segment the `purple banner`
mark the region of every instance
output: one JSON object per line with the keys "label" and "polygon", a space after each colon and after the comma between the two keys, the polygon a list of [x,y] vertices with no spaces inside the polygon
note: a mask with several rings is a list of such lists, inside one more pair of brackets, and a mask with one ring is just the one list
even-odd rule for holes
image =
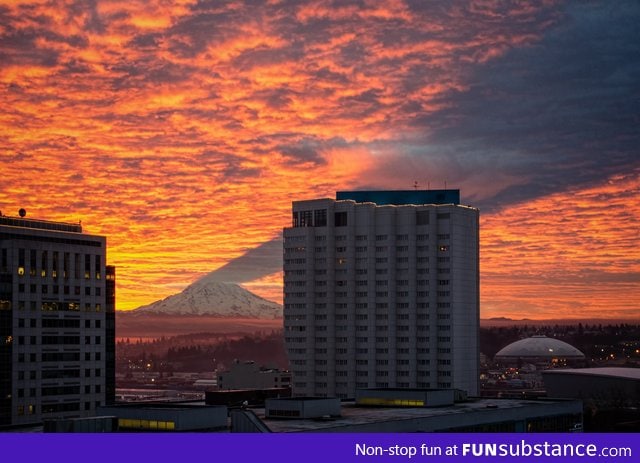
{"label": "purple banner", "polygon": [[98,463],[131,462],[150,463],[194,461],[199,463],[220,462],[295,462],[316,463],[350,462],[367,463],[390,462],[423,462],[546,461],[591,461],[626,462],[639,461],[640,447],[638,436],[633,434],[223,434],[214,433],[185,434],[0,434],[0,446],[6,461],[11,461],[11,456],[29,461],[44,461],[48,463]]}

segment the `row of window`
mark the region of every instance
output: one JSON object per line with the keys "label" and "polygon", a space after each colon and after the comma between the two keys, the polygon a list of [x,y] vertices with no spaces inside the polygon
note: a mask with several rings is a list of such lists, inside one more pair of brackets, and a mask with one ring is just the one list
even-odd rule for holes
{"label": "row of window", "polygon": [[[306,252],[306,247],[302,246],[296,246],[298,247],[284,248],[284,255],[289,254]],[[387,254],[389,251],[389,246],[375,246],[375,253]],[[402,253],[407,252],[411,249],[406,244],[401,246],[396,246],[395,249],[397,253]],[[313,249],[315,253],[323,254],[327,252],[327,246],[315,246]],[[415,247],[415,252],[429,252],[429,245],[420,245]],[[335,246],[335,253],[344,253],[349,251],[348,246]],[[363,253],[368,252],[368,246],[355,246],[355,253]]]}
{"label": "row of window", "polygon": [[[79,362],[81,357],[80,353],[43,353],[40,359],[44,362]],[[28,358],[26,353],[18,353],[18,363],[25,363],[28,359],[29,363],[37,362],[37,353],[28,353]],[[95,352],[93,355],[93,361],[101,361],[102,356],[101,352]],[[92,352],[84,352],[84,361],[91,361]],[[42,370],[44,372],[49,370]]]}
{"label": "row of window", "polygon": [[[306,264],[307,260],[306,258],[290,258],[284,260],[285,265],[299,265]],[[339,257],[335,259],[335,265],[339,268],[346,265],[349,260],[345,257]],[[416,264],[422,264],[429,263],[429,256],[418,256],[415,258]],[[409,264],[409,256],[398,256],[395,260],[397,264]],[[389,264],[389,258],[387,257],[375,257],[375,264]],[[327,264],[327,257],[316,257],[314,260],[315,265],[323,265]],[[356,260],[356,265],[362,265],[360,266],[368,265],[368,257],[358,257]],[[440,246],[440,251],[448,251],[448,246]],[[410,270],[408,269],[400,269],[403,270]]]}
{"label": "row of window", "polygon": [[[327,209],[318,209],[314,210],[292,211],[292,228],[307,227],[325,227],[329,225],[327,213]],[[416,210],[415,220],[417,226],[429,225],[430,221],[430,210]],[[334,218],[333,225],[336,227],[344,227],[348,225],[348,215],[347,211],[334,212]],[[437,220],[444,220],[450,218],[450,213],[436,213]],[[400,236],[408,236],[406,235],[397,235]],[[377,235],[380,236],[387,236],[385,235]]]}
{"label": "row of window", "polygon": [[[66,311],[77,312],[82,309],[86,312],[102,312],[102,304],[100,303],[92,304],[87,302],[82,305],[78,302],[54,301],[46,301],[39,303],[36,301],[30,301],[29,306],[31,311],[38,310],[38,306],[41,311],[48,312]],[[17,306],[17,310],[25,310],[28,302],[22,301],[18,301]],[[9,310],[11,309],[11,305],[9,305]]]}
{"label": "row of window", "polygon": [[[43,318],[41,321],[42,328],[80,328],[81,324],[79,319],[56,318],[52,319],[48,318]],[[28,323],[28,328],[37,328],[37,319],[32,318],[30,319],[18,318],[18,328],[26,328]],[[100,329],[102,320],[98,319],[94,321],[94,328]],[[84,328],[91,328],[91,320],[87,319],[84,322]]]}
{"label": "row of window", "polygon": [[[56,295],[60,294],[69,295],[72,293],[72,287],[67,285],[56,285],[40,284],[40,290],[38,291],[38,284],[31,284],[27,285],[23,283],[18,283],[18,293],[26,293],[28,287],[28,293],[35,294],[52,294]],[[99,286],[94,287],[88,286],[84,286],[84,295],[89,296],[94,295],[100,297],[102,294],[102,288]],[[81,295],[82,291],[82,286],[73,286],[73,295]]]}
{"label": "row of window", "polygon": [[[285,236],[284,240],[284,244],[303,243],[307,240],[305,235],[299,235],[297,236]],[[316,235],[313,240],[318,243],[327,242],[327,235]],[[429,234],[416,234],[416,241],[429,241]],[[409,234],[400,234],[395,236],[396,241],[409,241]],[[375,241],[386,241],[390,238],[388,234],[375,235]],[[355,241],[360,242],[368,241],[368,235],[355,235]],[[347,241],[347,235],[335,235],[334,240],[338,242]],[[449,235],[438,235],[439,239],[449,239]]]}
{"label": "row of window", "polygon": [[[312,384],[317,389],[328,389],[328,383],[320,381],[312,383],[308,383],[303,381],[293,383],[295,388],[303,390],[307,388],[308,384]],[[334,383],[337,390],[344,390],[348,388],[348,382],[338,381]],[[416,387],[428,389],[432,387],[430,382],[418,381],[420,382],[416,382]],[[451,389],[451,382],[437,382],[437,388],[446,389]],[[403,388],[408,388],[412,387],[410,382],[401,382],[396,382],[394,387]],[[375,388],[389,388],[391,383],[387,382],[375,382]],[[372,386],[368,382],[364,382],[356,381],[356,388],[368,388]],[[349,394],[337,392],[335,397],[342,398],[347,398]]]}
{"label": "row of window", "polygon": [[[65,279],[71,278],[80,279],[82,276],[85,279],[90,279],[92,275],[97,279],[101,279],[102,271],[102,255],[97,255],[63,252],[43,250],[18,248],[18,253],[17,272],[19,276],[25,276],[27,268],[29,276],[37,276],[46,277],[49,275],[54,278],[61,277]],[[8,267],[8,250],[3,248],[0,253],[0,266],[5,272]]]}
{"label": "row of window", "polygon": [[[20,370],[16,373],[18,373],[18,381],[33,380],[37,380],[37,371],[29,371],[27,372]],[[86,368],[84,371],[84,378],[98,377],[102,377],[102,370],[99,368],[92,369]],[[53,379],[43,376],[47,370],[42,371],[43,374],[42,379]],[[80,377],[80,370],[76,370],[78,371],[78,375],[76,378]],[[56,393],[57,394],[42,394],[45,395],[60,395]],[[30,373],[27,376],[26,373]],[[93,370],[93,375],[91,374]]]}
{"label": "row of window", "polygon": [[[40,345],[81,345],[81,336],[63,335],[58,336],[50,335],[42,335],[40,341]],[[17,345],[38,345],[38,336],[26,336],[20,335],[15,338]],[[84,345],[91,345],[91,336],[84,336]],[[101,336],[94,336],[94,345],[101,345]],[[9,336],[6,342],[7,344],[11,344],[15,337]]]}
{"label": "row of window", "polygon": [[[41,414],[61,413],[66,412],[75,412],[80,410],[80,403],[55,403],[51,404],[41,404]],[[18,405],[16,409],[16,414],[19,416],[36,414],[38,405],[36,404],[30,404],[26,405]],[[94,402],[84,402],[84,410],[86,411],[91,410],[92,405],[97,408],[102,404],[99,400]]]}
{"label": "row of window", "polygon": [[[415,294],[416,297],[421,298],[426,298],[430,297],[429,291],[416,291],[415,293],[411,293],[408,291],[395,291],[395,298],[409,298],[411,294]],[[285,298],[307,298],[307,292],[293,291],[284,291]],[[330,294],[326,291],[315,291],[313,294],[314,298],[327,298]],[[337,298],[343,298],[345,299],[349,297],[349,293],[346,291],[336,291],[332,294]],[[367,291],[355,291],[355,298],[368,298],[371,293]],[[375,291],[375,298],[386,298],[390,297],[390,293],[387,291]],[[449,296],[448,291],[447,294],[439,294],[439,296]],[[359,308],[366,308],[366,306],[362,306]]]}

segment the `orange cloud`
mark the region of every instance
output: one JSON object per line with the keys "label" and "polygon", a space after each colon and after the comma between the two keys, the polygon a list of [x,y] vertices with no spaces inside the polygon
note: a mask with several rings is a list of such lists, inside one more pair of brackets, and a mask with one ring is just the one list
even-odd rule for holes
{"label": "orange cloud", "polygon": [[[456,122],[449,114],[437,124],[426,118],[457,106],[452,97],[474,88],[474,66],[503,58],[511,50],[536,43],[559,18],[552,5],[517,4],[504,11],[502,3],[475,2],[469,6],[411,5],[401,1],[327,7],[318,2],[298,3],[294,9],[275,1],[249,8],[241,2],[139,1],[83,2],[5,2],[0,6],[3,22],[0,26],[0,122],[1,164],[0,205],[4,214],[24,206],[32,217],[71,221],[81,220],[88,232],[108,235],[109,262],[118,266],[118,309],[130,309],[166,296],[277,235],[289,221],[291,200],[332,195],[337,190],[372,184],[406,188],[397,182],[447,178],[481,200],[527,181],[527,173],[508,171],[491,174],[492,185],[468,174],[478,167],[459,159],[447,160],[436,151],[444,142],[427,140],[433,133]],[[610,259],[607,276],[638,272],[630,248],[620,248],[623,231],[602,235],[607,245],[598,247],[593,234],[607,225],[597,217],[577,216],[562,208],[559,214],[582,225],[570,236],[563,234],[554,221],[537,213],[545,207],[560,207],[547,196],[529,206],[521,205],[483,218],[483,293],[487,313],[519,313],[519,307],[543,306],[523,287],[531,288],[515,262],[525,265],[535,282],[554,269],[556,279],[574,267],[574,282],[587,281]],[[537,235],[546,227],[558,232],[545,246],[515,234],[528,232],[516,213],[538,218],[525,221]],[[580,292],[565,285],[566,302],[557,290],[558,302],[546,298],[548,310],[562,310]],[[251,283],[259,291],[277,298],[279,276]],[[572,200],[598,205],[596,192],[576,190]],[[585,297],[571,307],[588,312],[596,309]],[[600,287],[599,304],[619,300]],[[613,199],[616,190],[597,193]],[[505,248],[511,255],[506,261],[499,256]],[[584,263],[591,254],[601,260]],[[615,215],[629,214],[616,206]]]}

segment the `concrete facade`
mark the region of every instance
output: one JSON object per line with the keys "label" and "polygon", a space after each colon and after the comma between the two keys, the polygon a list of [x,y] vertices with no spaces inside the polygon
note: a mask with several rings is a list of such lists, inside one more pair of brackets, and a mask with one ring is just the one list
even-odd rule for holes
{"label": "concrete facade", "polygon": [[[460,205],[458,190],[434,191],[337,193],[341,200],[323,199],[293,202],[292,226],[284,229],[284,312],[285,344],[289,355],[294,395],[354,398],[356,388],[459,388],[471,395],[478,395],[479,261],[478,209]],[[367,202],[373,199],[384,205]]]}

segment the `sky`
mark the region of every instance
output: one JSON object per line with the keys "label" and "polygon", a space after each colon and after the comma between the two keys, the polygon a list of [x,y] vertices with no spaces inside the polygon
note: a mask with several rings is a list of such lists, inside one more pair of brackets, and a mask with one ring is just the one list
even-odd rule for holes
{"label": "sky", "polygon": [[418,0],[336,1],[56,0],[0,1],[0,212],[13,216],[23,206],[30,217],[83,223],[85,232],[108,236],[108,262],[117,266],[117,309],[129,310],[175,293],[210,271],[276,301],[282,302],[281,229],[290,224],[291,201],[334,196],[337,190],[367,189],[452,188],[461,189],[462,202],[481,209],[481,316],[523,318],[622,318],[640,320],[640,33],[640,4],[635,1],[513,1],[483,0],[426,2]]}

